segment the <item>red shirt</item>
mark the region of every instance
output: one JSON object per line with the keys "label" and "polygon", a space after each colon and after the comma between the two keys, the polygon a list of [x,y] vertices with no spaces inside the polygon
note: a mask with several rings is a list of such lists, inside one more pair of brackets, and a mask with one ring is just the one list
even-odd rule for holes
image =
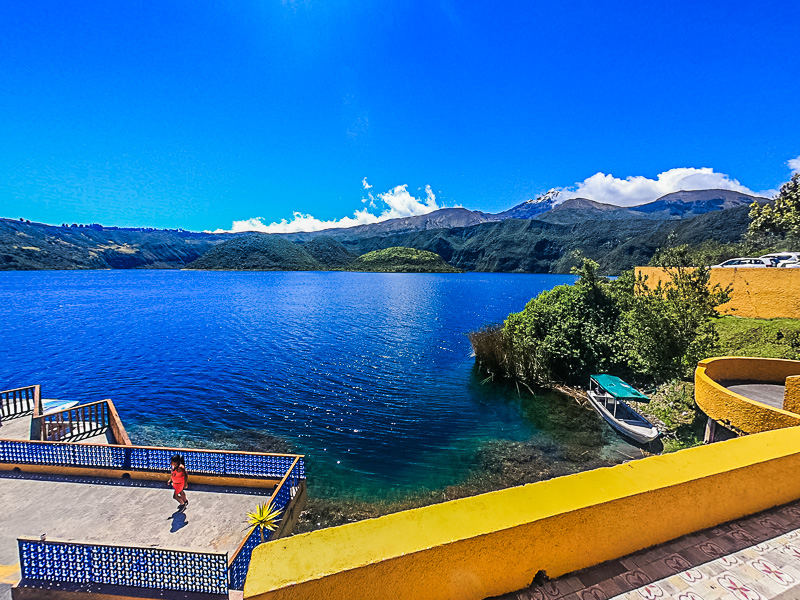
{"label": "red shirt", "polygon": [[185,485],[185,481],[186,473],[184,468],[180,468],[176,469],[173,469],[171,473],[172,481],[174,485],[182,486]]}

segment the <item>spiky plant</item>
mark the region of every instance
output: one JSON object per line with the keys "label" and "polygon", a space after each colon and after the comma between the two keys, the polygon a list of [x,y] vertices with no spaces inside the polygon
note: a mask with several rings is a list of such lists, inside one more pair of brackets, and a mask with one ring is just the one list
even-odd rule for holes
{"label": "spiky plant", "polygon": [[247,514],[247,522],[249,526],[258,527],[261,535],[261,543],[264,543],[264,528],[272,532],[277,528],[280,516],[282,511],[274,507],[271,501],[268,503],[264,503],[257,505],[256,510]]}

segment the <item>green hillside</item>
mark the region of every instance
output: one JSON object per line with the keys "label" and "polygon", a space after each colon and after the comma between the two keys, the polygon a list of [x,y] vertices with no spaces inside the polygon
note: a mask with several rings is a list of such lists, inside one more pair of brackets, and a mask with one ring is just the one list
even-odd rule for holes
{"label": "green hillside", "polygon": [[186,269],[211,270],[254,270],[277,271],[322,270],[323,266],[300,246],[277,236],[262,234],[253,234],[234,238],[220,244],[187,266]]}
{"label": "green hillside", "polygon": [[324,267],[332,269],[343,269],[357,258],[357,254],[353,253],[340,242],[329,236],[321,236],[302,244],[303,249],[307,252]]}
{"label": "green hillside", "polygon": [[642,219],[620,220],[610,223],[606,221],[589,221],[578,224],[553,224],[538,220],[509,219],[465,228],[421,231],[366,239],[358,238],[343,241],[344,245],[359,254],[394,246],[411,247],[436,253],[454,267],[465,271],[555,273],[567,273],[578,264],[578,254],[598,261],[603,273],[616,274],[638,265],[646,265],[657,249],[665,244],[670,233],[675,232],[676,243],[698,244],[711,238],[725,243],[740,240],[749,223],[747,206],[708,213],[685,220],[659,221]]}
{"label": "green hillside", "polygon": [[421,273],[425,272],[452,273],[459,271],[446,263],[440,256],[432,252],[424,251],[406,247],[391,247],[386,249],[369,252],[359,257],[350,265],[349,270],[357,271],[403,273]]}
{"label": "green hillside", "polygon": [[189,232],[180,230],[123,229],[98,225],[76,226],[55,226],[10,219],[0,219],[0,270],[27,270],[118,269],[154,268],[163,269],[178,269],[195,260],[214,246],[231,236]]}
{"label": "green hillside", "polygon": [[748,206],[717,210],[686,219],[663,220],[638,218],[619,218],[612,221],[591,218],[592,212],[576,210],[574,217],[586,217],[573,223],[552,223],[541,220],[509,219],[463,227],[418,230],[366,237],[354,229],[293,242],[297,234],[274,235],[258,234],[208,234],[174,230],[122,229],[97,225],[60,227],[0,218],[0,270],[53,269],[75,269],[184,268],[236,270],[345,270],[358,255],[397,246],[435,253],[454,268],[466,271],[548,273],[567,273],[585,256],[598,262],[602,273],[617,274],[634,266],[648,264],[657,249],[669,242],[694,246],[710,241],[726,244],[740,241],[749,224]]}

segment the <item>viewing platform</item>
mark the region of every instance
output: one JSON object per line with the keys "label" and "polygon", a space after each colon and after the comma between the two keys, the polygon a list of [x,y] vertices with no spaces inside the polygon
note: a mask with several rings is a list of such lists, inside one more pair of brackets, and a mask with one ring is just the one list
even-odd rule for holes
{"label": "viewing platform", "polygon": [[[110,399],[45,413],[38,386],[0,392],[0,534],[0,598],[69,598],[101,593],[105,597],[177,597],[192,598],[224,597],[243,588],[252,550],[263,540],[274,540],[290,533],[305,503],[305,458],[299,455],[133,446]],[[167,483],[172,455],[182,454],[189,474],[188,509],[180,513]],[[246,517],[258,504],[271,502],[282,513],[274,533],[247,525]]]}
{"label": "viewing platform", "polygon": [[719,357],[700,361],[695,376],[695,396],[698,405],[709,418],[706,434],[706,442],[733,435],[757,433],[785,427],[800,426],[800,361],[767,358]]}

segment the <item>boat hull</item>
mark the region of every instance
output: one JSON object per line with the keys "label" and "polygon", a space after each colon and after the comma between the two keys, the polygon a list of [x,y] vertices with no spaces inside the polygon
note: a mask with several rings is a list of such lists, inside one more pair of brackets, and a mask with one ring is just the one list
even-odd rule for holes
{"label": "boat hull", "polygon": [[[636,425],[630,424],[616,418],[605,406],[603,402],[593,391],[589,390],[588,392],[590,403],[595,410],[608,422],[610,426],[623,435],[641,444],[646,444],[655,440],[660,435],[656,428],[640,415],[636,415],[642,420],[642,425]],[[628,411],[635,412],[622,401],[616,400],[624,405]]]}

